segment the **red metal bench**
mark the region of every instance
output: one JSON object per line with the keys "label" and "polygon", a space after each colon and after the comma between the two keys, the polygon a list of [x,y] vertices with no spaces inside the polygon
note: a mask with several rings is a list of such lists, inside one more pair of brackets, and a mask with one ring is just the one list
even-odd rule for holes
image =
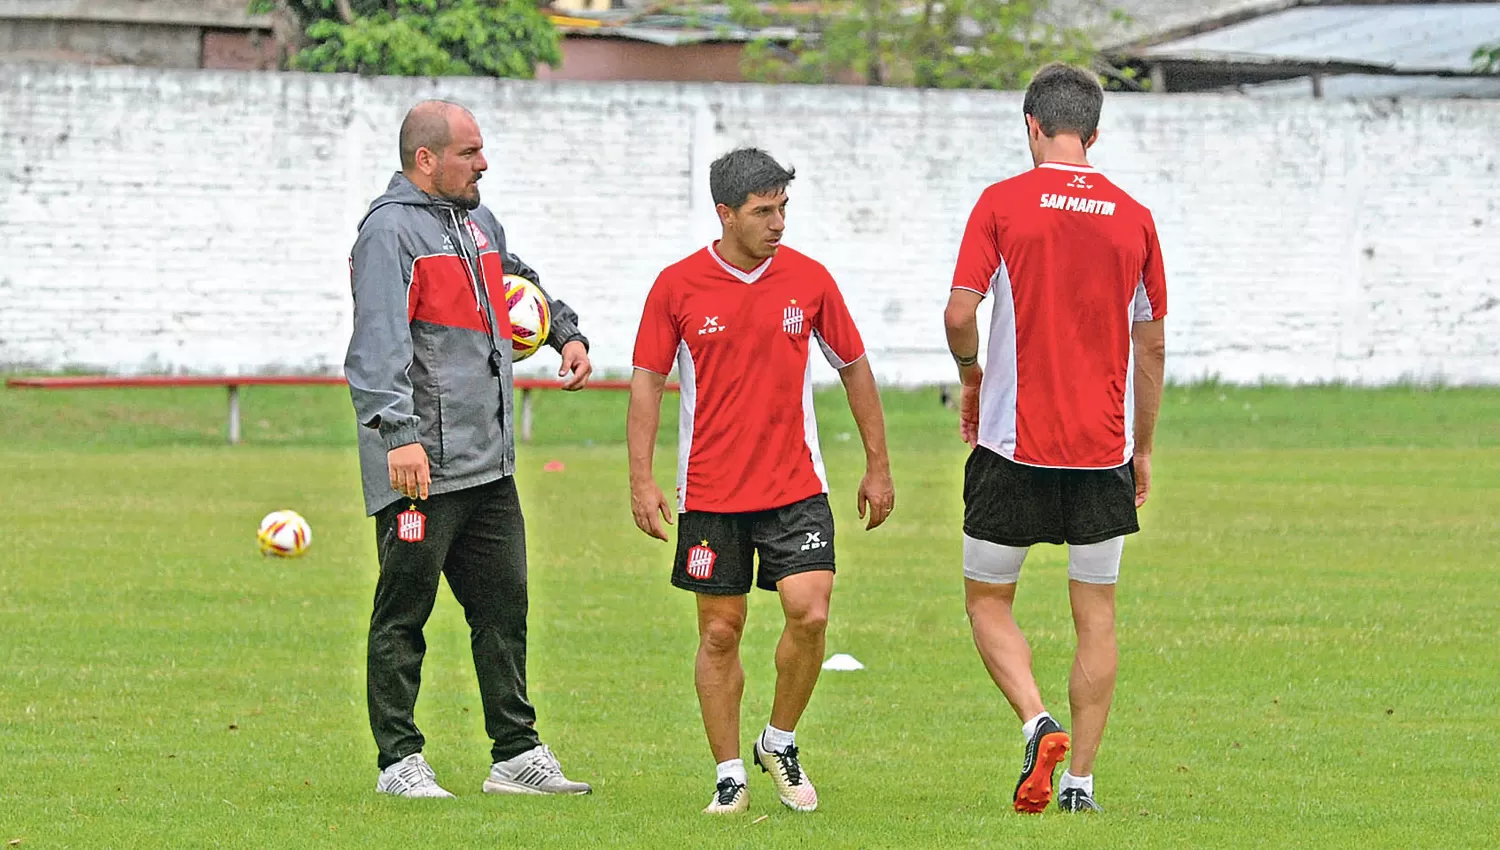
{"label": "red metal bench", "polygon": [[[304,376],[69,376],[13,378],[6,381],[7,387],[38,389],[166,388],[173,387],[226,387],[228,391],[228,440],[233,445],[241,441],[239,388],[243,386],[346,385],[345,379],[337,376],[308,375]],[[533,390],[561,390],[558,381],[545,379],[515,378],[514,385],[522,395],[520,429],[522,442],[529,442],[532,436],[533,416]],[[587,389],[622,391],[629,389],[630,382],[626,380],[594,379],[589,382]],[[669,383],[666,388],[674,392],[679,388],[676,383]]]}

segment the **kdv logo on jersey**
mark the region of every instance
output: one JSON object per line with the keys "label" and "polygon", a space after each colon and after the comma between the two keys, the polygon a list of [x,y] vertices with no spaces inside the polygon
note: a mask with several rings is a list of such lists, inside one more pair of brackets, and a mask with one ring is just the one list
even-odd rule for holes
{"label": "kdv logo on jersey", "polygon": [[810,551],[823,548],[829,545],[827,541],[821,540],[821,532],[806,532],[806,541],[800,546],[800,551]]}
{"label": "kdv logo on jersey", "polygon": [[714,316],[710,317],[706,317],[703,327],[698,330],[698,335],[705,335],[723,332],[726,328],[719,324],[719,317]]}
{"label": "kdv logo on jersey", "polygon": [[791,334],[801,334],[804,323],[804,315],[802,310],[796,306],[796,301],[792,300],[791,305],[784,308],[783,321],[783,328],[786,333]]}
{"label": "kdv logo on jersey", "polygon": [[708,546],[708,541],[704,540],[699,544],[690,548],[687,553],[686,572],[692,578],[699,580],[706,580],[711,578],[718,554]]}

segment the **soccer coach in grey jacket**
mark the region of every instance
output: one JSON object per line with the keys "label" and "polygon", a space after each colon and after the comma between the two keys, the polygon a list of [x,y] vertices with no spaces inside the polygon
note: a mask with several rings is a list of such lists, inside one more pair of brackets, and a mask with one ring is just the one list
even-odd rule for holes
{"label": "soccer coach in grey jacket", "polygon": [[[344,368],[359,422],[359,451],[366,511],[375,517],[380,568],[368,638],[367,691],[369,713],[381,770],[376,791],[408,797],[449,797],[421,753],[425,742],[413,719],[425,649],[423,631],[444,575],[468,621],[493,765],[482,790],[492,793],[589,793],[590,785],[569,780],[534,729],[535,713],[526,696],[527,567],[523,520],[515,484],[512,351],[503,277],[508,272],[537,281],[536,273],[507,251],[504,231],[491,212],[479,204],[478,182],[487,167],[478,126],[470,112],[454,104],[427,100],[409,111],[400,130],[401,169],[363,219],[350,257],[355,321]],[[579,390],[591,375],[587,342],[570,307],[550,299],[553,319],[547,343],[561,353],[563,388]]]}

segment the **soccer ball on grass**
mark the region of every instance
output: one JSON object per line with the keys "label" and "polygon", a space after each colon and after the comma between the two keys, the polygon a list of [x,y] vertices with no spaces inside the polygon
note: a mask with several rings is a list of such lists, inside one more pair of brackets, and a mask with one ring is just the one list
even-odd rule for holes
{"label": "soccer ball on grass", "polygon": [[304,518],[294,511],[288,510],[280,510],[268,514],[261,522],[257,536],[258,545],[262,555],[286,558],[294,558],[303,555],[311,544],[311,533],[310,526]]}

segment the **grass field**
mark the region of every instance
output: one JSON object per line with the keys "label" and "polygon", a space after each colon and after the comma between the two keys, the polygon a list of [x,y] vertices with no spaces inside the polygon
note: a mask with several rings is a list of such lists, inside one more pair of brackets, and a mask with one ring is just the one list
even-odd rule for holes
{"label": "grass field", "polygon": [[[967,633],[959,572],[959,479],[964,450],[933,392],[887,394],[898,508],[885,529],[856,531],[852,499],[863,459],[840,394],[819,396],[842,557],[828,647],[861,658],[866,671],[825,674],[798,736],[824,805],[811,816],[784,811],[757,770],[749,817],[704,819],[713,774],[691,687],[692,598],[668,586],[669,548],[635,532],[629,516],[619,394],[542,398],[537,443],[521,448],[519,480],[528,514],[531,563],[531,692],[544,734],[572,774],[596,783],[591,798],[516,799],[480,795],[487,755],[463,617],[445,588],[428,631],[429,651],[418,714],[438,776],[460,800],[407,801],[378,797],[363,695],[364,634],[376,570],[371,523],[362,515],[347,396],[339,389],[246,391],[246,445],[222,445],[223,393],[200,391],[0,391],[0,466],[11,480],[0,500],[0,840],[30,848],[260,847],[1157,847],[1476,848],[1500,845],[1500,730],[1500,391],[1241,388],[1203,386],[1168,390],[1156,459],[1156,492],[1127,551],[1120,597],[1121,671],[1113,718],[1096,771],[1104,817],[1014,816],[1008,804],[1020,758],[1019,725],[984,673]],[[1028,563],[1018,607],[1049,707],[1066,721],[1065,685],[1071,649],[1063,549],[1042,546]],[[768,715],[779,612],[770,594],[756,595],[746,636],[745,741]],[[281,506],[303,511],[315,530],[313,550],[300,561],[262,560],[252,546],[258,518]],[[657,474],[670,481],[671,447],[663,448]]]}

